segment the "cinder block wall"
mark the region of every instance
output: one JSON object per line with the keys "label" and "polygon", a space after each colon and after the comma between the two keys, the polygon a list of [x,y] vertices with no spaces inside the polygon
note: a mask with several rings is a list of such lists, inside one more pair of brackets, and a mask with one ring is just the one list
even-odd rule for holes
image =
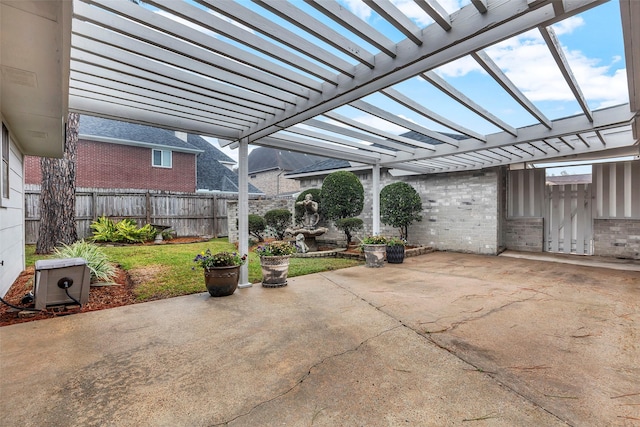
{"label": "cinder block wall", "polygon": [[519,251],[539,252],[543,252],[544,232],[544,222],[542,217],[528,217],[526,218],[510,218],[505,220],[505,244],[506,248]]}
{"label": "cinder block wall", "polygon": [[[263,200],[249,200],[249,214],[256,214],[263,217],[269,211],[275,209],[289,209],[293,214],[294,200],[292,199],[265,199]],[[233,243],[238,242],[239,236],[237,225],[238,211],[238,202],[234,200],[235,201],[227,201],[228,234],[229,242]]]}
{"label": "cinder block wall", "polygon": [[[439,250],[449,250],[487,254],[497,254],[499,245],[499,177],[498,170],[490,170],[401,177],[392,177],[386,171],[381,174],[381,187],[397,181],[403,181],[413,186],[421,196],[423,208],[423,219],[409,227],[409,244],[429,245]],[[361,216],[366,227],[356,237],[372,234],[372,203],[371,192],[372,182],[371,171],[357,172],[365,191],[365,205]],[[321,188],[322,179],[314,178],[301,181],[301,189]],[[321,239],[344,241],[343,233],[330,226],[330,230]],[[399,236],[398,230],[392,227],[381,226],[381,234],[388,236]]]}
{"label": "cinder block wall", "polygon": [[594,219],[594,255],[634,259],[640,259],[640,220],[634,219]]}

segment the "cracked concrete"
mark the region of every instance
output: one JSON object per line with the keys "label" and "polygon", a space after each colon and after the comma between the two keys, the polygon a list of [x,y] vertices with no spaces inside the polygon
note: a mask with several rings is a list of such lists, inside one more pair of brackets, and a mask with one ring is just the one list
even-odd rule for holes
{"label": "cracked concrete", "polygon": [[0,411],[4,424],[30,426],[214,426],[303,426],[474,425],[519,426],[588,425],[640,426],[640,273],[538,261],[448,253],[433,253],[375,270],[359,267],[290,279],[287,287],[279,289],[246,288],[226,298],[210,299],[206,293],[0,328]]}

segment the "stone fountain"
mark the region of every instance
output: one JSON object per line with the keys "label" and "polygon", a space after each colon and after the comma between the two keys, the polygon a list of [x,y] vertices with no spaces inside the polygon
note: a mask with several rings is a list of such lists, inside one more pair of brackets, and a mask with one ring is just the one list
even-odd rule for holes
{"label": "stone fountain", "polygon": [[296,238],[296,245],[300,253],[314,252],[318,250],[316,239],[317,237],[322,235],[329,230],[325,227],[316,227],[319,221],[318,204],[313,198],[312,194],[307,194],[304,200],[296,203],[299,206],[303,206],[304,210],[303,222],[302,227],[292,228],[287,228],[286,232]]}

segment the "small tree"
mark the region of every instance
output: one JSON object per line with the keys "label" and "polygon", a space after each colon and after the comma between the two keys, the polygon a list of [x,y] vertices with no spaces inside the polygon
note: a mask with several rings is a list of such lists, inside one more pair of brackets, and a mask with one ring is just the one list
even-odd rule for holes
{"label": "small tree", "polygon": [[249,234],[257,238],[259,242],[263,242],[264,238],[263,236],[266,226],[265,220],[260,216],[256,214],[248,214],[248,230]]}
{"label": "small tree", "polygon": [[336,227],[344,232],[346,236],[347,240],[347,247],[351,243],[353,232],[363,229],[363,220],[360,218],[342,218],[335,222]]}
{"label": "small tree", "polygon": [[419,195],[412,186],[404,182],[398,182],[388,185],[383,188],[380,193],[380,206],[381,222],[387,225],[391,225],[400,229],[400,237],[405,240],[408,239],[408,226],[415,221],[421,221],[422,203]]}
{"label": "small tree", "polygon": [[286,209],[275,209],[267,212],[264,217],[265,222],[267,226],[274,230],[279,240],[285,239],[284,238],[286,230],[290,226],[292,218],[291,212]]}
{"label": "small tree", "polygon": [[[333,221],[338,227],[337,221],[342,219],[356,217],[362,212],[364,205],[364,190],[360,181],[356,175],[351,172],[345,171],[338,171],[330,174],[324,179],[321,191],[321,203],[323,207],[323,212],[327,219]],[[352,236],[344,228],[345,235],[349,243]]]}

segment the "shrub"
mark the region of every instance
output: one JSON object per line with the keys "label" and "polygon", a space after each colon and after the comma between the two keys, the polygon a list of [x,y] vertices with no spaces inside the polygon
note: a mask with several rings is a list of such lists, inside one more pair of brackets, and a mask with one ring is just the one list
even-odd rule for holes
{"label": "shrub", "polygon": [[360,218],[343,218],[336,221],[335,222],[336,227],[344,232],[346,236],[347,240],[347,245],[351,244],[353,234],[354,232],[363,228],[363,220]]}
{"label": "shrub", "polygon": [[338,171],[330,174],[323,181],[321,192],[321,203],[323,207],[323,211],[327,219],[334,221],[344,218],[355,217],[361,213],[364,205],[364,190],[362,185],[356,175],[351,172],[345,171]]}
{"label": "shrub", "polygon": [[109,262],[107,257],[104,253],[101,248],[94,244],[81,240],[69,245],[63,245],[55,249],[55,254],[62,258],[83,258],[87,261],[87,265],[91,273],[92,281],[110,281],[115,275],[116,271],[114,266]]}
{"label": "shrub", "polygon": [[139,228],[134,220],[130,219],[124,219],[115,224],[110,218],[102,216],[97,220],[93,222],[90,226],[93,230],[93,240],[107,242],[125,242],[129,243],[142,242],[153,240],[157,234],[157,230],[149,224]]}
{"label": "shrub", "polygon": [[304,206],[296,204],[299,202],[304,201],[307,194],[311,194],[314,201],[318,203],[318,213],[321,219],[323,215],[321,201],[321,190],[315,188],[313,189],[308,189],[300,193],[296,200],[294,204],[295,208],[294,216],[294,220],[296,224],[300,224],[304,222],[303,221],[305,210]]}
{"label": "shrub", "polygon": [[290,226],[292,216],[290,211],[286,209],[275,209],[269,211],[265,214],[264,218],[266,225],[272,229],[275,233],[278,239],[280,240],[284,239],[285,233],[286,228]]}
{"label": "shrub", "polygon": [[259,242],[264,242],[264,236],[263,236],[266,226],[265,220],[260,216],[256,214],[248,214],[248,230],[249,234],[257,238]]}
{"label": "shrub", "polygon": [[419,195],[412,186],[404,182],[397,182],[388,185],[383,188],[380,193],[380,211],[382,223],[396,227],[400,229],[400,238],[404,240],[408,239],[408,226],[415,221],[421,221],[422,203]]}

